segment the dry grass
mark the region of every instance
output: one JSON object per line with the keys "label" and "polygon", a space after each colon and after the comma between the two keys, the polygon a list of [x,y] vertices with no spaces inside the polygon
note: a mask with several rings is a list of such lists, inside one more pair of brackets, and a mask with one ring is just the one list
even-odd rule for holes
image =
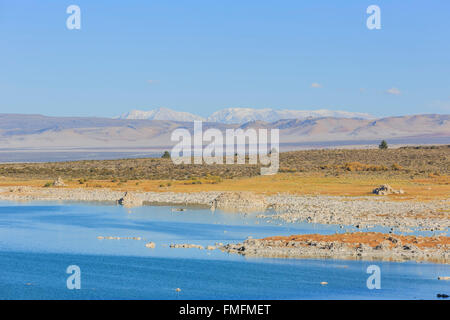
{"label": "dry grass", "polygon": [[[193,180],[129,180],[125,182],[106,180],[88,180],[81,183],[77,180],[66,180],[67,188],[108,188],[114,190],[130,191],[179,192],[222,191],[248,191],[267,194],[284,193],[303,195],[331,195],[364,196],[372,195],[371,191],[377,186],[387,183],[396,189],[403,189],[406,193],[402,195],[391,195],[391,199],[404,200],[418,200],[447,199],[450,194],[450,176],[444,176],[416,179],[409,179],[390,177],[373,177],[361,176],[356,173],[340,176],[327,176],[321,173],[282,173],[272,176],[260,176],[232,179],[219,180],[204,178]],[[52,181],[46,180],[13,180],[5,178],[0,178],[0,186],[21,186],[25,185],[38,187],[42,187]]]}
{"label": "dry grass", "polygon": [[259,176],[259,166],[243,165],[174,165],[170,159],[134,159],[99,161],[82,161],[51,163],[19,164],[0,164],[0,186],[26,185],[39,187],[48,186],[59,176],[64,179],[69,188],[107,188],[118,190],[190,192],[207,191],[247,191],[270,194],[277,193],[338,195],[359,196],[371,195],[372,189],[382,184],[389,184],[395,189],[403,189],[406,193],[402,195],[393,195],[391,199],[414,199],[423,200],[450,197],[450,145],[439,147],[413,147],[390,150],[318,150],[287,152],[280,155],[280,173],[273,176]]}

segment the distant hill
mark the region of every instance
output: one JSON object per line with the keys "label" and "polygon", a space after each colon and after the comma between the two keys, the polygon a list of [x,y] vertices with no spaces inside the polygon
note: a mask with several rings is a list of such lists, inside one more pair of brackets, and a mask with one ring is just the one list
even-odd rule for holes
{"label": "distant hill", "polygon": [[163,120],[180,121],[184,121],[205,120],[204,118],[187,112],[182,112],[176,111],[166,108],[158,108],[158,109],[147,111],[133,110],[119,117],[119,119],[125,119],[156,120]]}
{"label": "distant hill", "polygon": [[[50,117],[38,115],[0,114],[0,151],[11,150],[74,150],[88,148],[92,150],[113,149],[119,151],[127,149],[140,150],[144,149],[166,150],[175,143],[169,140],[171,133],[177,128],[193,129],[193,121],[184,122],[168,120],[147,120],[117,119],[86,117]],[[228,128],[276,128],[280,130],[280,141],[283,151],[296,149],[300,146],[317,147],[329,147],[347,145],[372,145],[385,138],[390,143],[409,144],[450,143],[450,115],[429,114],[372,119],[325,117],[301,119],[284,119],[271,122],[259,121],[253,121],[242,124],[226,124],[214,122],[204,122],[204,129],[215,128],[223,131]]]}

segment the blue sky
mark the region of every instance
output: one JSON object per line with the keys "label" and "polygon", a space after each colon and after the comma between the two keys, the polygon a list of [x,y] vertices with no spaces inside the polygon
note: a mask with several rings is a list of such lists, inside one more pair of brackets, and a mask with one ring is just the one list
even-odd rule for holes
{"label": "blue sky", "polygon": [[[380,116],[426,113],[450,113],[450,1],[402,1],[398,0],[380,1],[345,0],[309,1],[224,1],[218,0],[196,1],[112,1],[58,0],[12,1],[0,0],[0,113],[36,113],[59,116],[116,116],[132,109],[148,109],[163,107],[205,115],[226,107],[247,107],[285,109],[325,109],[367,112]],[[66,25],[66,9],[71,3],[81,7],[81,30],[67,30]],[[368,30],[366,26],[366,9],[371,3],[381,7],[381,30]]]}

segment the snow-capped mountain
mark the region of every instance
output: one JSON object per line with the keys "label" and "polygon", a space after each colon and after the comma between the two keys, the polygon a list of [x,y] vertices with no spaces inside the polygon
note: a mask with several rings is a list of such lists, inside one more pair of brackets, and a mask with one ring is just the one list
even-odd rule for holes
{"label": "snow-capped mountain", "polygon": [[119,117],[120,119],[141,120],[160,120],[181,121],[188,121],[201,120],[205,120],[204,118],[187,112],[182,112],[176,111],[166,108],[158,108],[158,109],[147,111],[133,110]]}
{"label": "snow-capped mountain", "polygon": [[[74,150],[78,148],[85,153],[85,148],[103,150],[109,152],[122,149],[135,154],[140,150],[157,149],[165,150],[174,143],[171,139],[172,132],[179,128],[189,129],[193,133],[194,127],[192,122],[180,122],[165,120],[158,121],[85,117],[51,117],[39,115],[0,114],[0,151],[3,150],[4,155],[0,155],[0,159],[8,158],[11,149],[23,150],[24,153],[33,150],[62,150]],[[318,147],[329,146],[356,145],[370,145],[377,147],[382,138],[387,140],[389,144],[450,144],[450,115],[428,114],[390,117],[373,120],[353,118],[343,118],[327,117],[300,119],[285,119],[274,122],[254,121],[242,125],[214,123],[204,123],[204,129],[209,128],[217,129],[224,133],[228,129],[279,129],[280,137],[280,144],[285,146],[285,150],[292,150],[299,146],[306,145]]]}
{"label": "snow-capped mountain", "polygon": [[212,114],[206,119],[200,116],[185,112],[180,112],[165,108],[160,108],[148,111],[134,110],[121,116],[120,119],[136,119],[157,120],[190,121],[199,120],[229,124],[241,124],[254,121],[274,122],[283,119],[294,119],[317,118],[325,117],[346,118],[373,119],[374,117],[369,114],[365,113],[342,111],[336,111],[323,109],[317,110],[276,110],[268,108],[263,109],[243,108],[228,108],[217,111]]}
{"label": "snow-capped mountain", "polygon": [[329,117],[344,118],[351,118],[370,119],[374,117],[369,114],[353,112],[328,110],[324,109],[316,110],[275,110],[267,108],[263,109],[241,108],[227,108],[213,113],[208,119],[208,121],[226,123],[244,123],[252,121],[257,121],[274,122],[283,119],[297,119]]}

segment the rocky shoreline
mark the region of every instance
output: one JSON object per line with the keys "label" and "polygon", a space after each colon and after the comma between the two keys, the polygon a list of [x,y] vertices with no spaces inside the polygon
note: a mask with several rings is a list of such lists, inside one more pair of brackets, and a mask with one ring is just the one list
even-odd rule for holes
{"label": "rocky shoreline", "polygon": [[6,187],[0,188],[0,200],[17,201],[52,201],[103,202],[113,202],[128,207],[156,204],[196,205],[201,205],[211,207],[212,203],[220,194],[220,192],[185,193],[163,192],[129,192],[115,191],[107,189],[59,188],[40,188],[24,186],[16,187]]}
{"label": "rocky shoreline", "polygon": [[159,204],[184,205],[198,205],[213,210],[218,209],[229,212],[238,212],[242,213],[259,212],[259,217],[269,220],[277,220],[289,223],[305,221],[310,223],[344,225],[353,226],[357,228],[368,228],[376,226],[388,227],[400,231],[409,231],[413,228],[429,231],[447,231],[450,226],[450,199],[421,202],[410,200],[393,200],[386,196],[349,197],[339,196],[312,196],[281,194],[268,196],[264,195],[257,195],[247,192],[198,192],[186,193],[164,192],[132,192],[114,191],[106,189],[92,189],[55,187],[43,188],[23,186],[0,187],[0,200],[19,201],[96,201],[116,203],[128,207]]}
{"label": "rocky shoreline", "polygon": [[402,236],[372,232],[366,233],[358,232],[329,235],[320,235],[316,234],[285,237],[273,237],[261,239],[247,239],[242,243],[225,245],[221,250],[231,253],[243,255],[249,257],[294,258],[342,259],[361,260],[395,261],[399,262],[406,261],[428,262],[450,264],[450,238],[445,236],[433,237]]}
{"label": "rocky shoreline", "polygon": [[282,221],[289,223],[304,221],[321,224],[352,225],[360,229],[378,226],[388,227],[403,232],[411,232],[413,228],[423,231],[447,231],[450,226],[450,199],[421,202],[412,200],[406,200],[398,201],[390,199],[386,196],[349,197],[339,196],[311,196],[277,195],[268,197],[268,202],[272,204],[275,214],[262,213],[259,217]]}

